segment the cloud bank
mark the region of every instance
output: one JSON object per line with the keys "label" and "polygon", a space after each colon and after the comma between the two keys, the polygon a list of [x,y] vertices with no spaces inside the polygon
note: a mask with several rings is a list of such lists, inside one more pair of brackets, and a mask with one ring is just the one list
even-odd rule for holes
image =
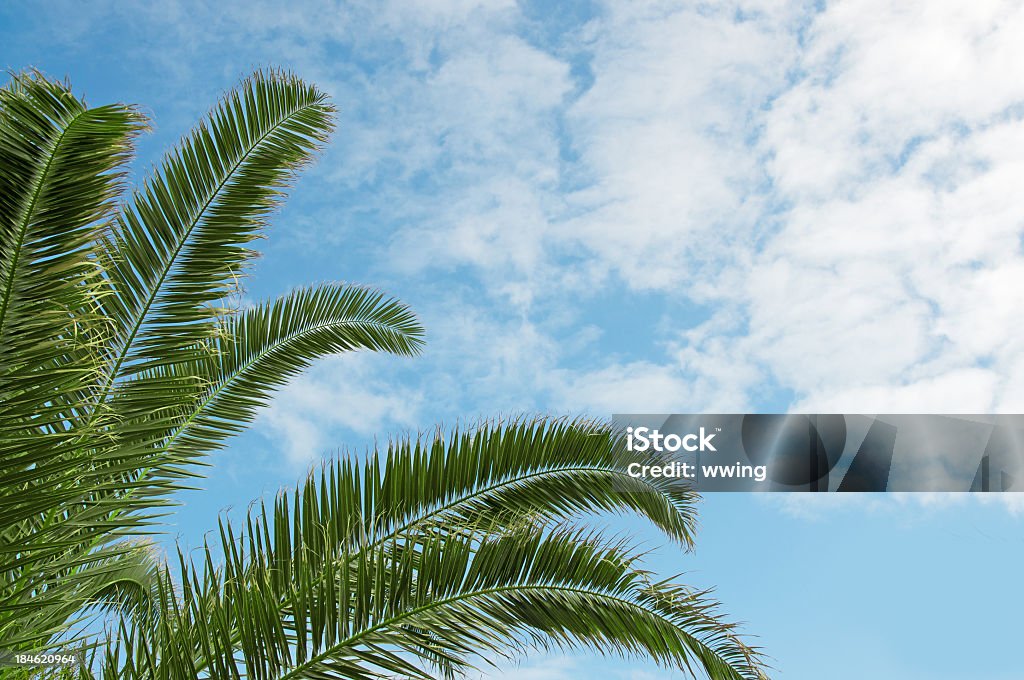
{"label": "cloud bank", "polygon": [[[305,271],[333,275],[321,261],[333,258],[351,279],[381,283],[417,307],[430,331],[431,346],[412,372],[383,363],[377,373],[355,375],[357,401],[374,411],[364,422],[387,429],[473,413],[545,409],[598,414],[646,410],[1017,411],[1024,407],[1024,353],[1016,322],[1024,305],[1021,182],[1024,177],[1024,83],[1014,71],[1024,60],[1024,9],[1015,2],[737,2],[571,3],[558,12],[534,2],[342,3],[314,0],[291,12],[266,2],[210,8],[190,2],[164,3],[131,17],[154,43],[146,58],[170,98],[161,103],[166,131],[186,126],[197,114],[181,101],[206,101],[252,66],[272,62],[294,69],[332,93],[343,111],[336,141],[300,189],[260,279],[288,285]],[[356,426],[309,403],[332,404],[351,389],[334,363],[316,369],[262,420],[262,429],[295,451],[316,451],[327,442],[298,439],[321,421]],[[121,6],[97,4],[66,18],[67,26],[37,27],[66,48],[124,15]]]}

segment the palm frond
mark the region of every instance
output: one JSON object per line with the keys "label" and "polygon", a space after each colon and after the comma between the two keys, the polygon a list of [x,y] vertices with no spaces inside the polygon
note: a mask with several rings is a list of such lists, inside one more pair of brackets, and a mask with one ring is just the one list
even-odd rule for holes
{"label": "palm frond", "polygon": [[100,275],[95,260],[95,247],[115,209],[133,139],[145,128],[145,120],[131,107],[116,105],[89,108],[73,95],[66,84],[49,81],[38,73],[14,74],[9,84],[0,89],[0,357],[0,404],[0,460],[8,453],[35,449],[41,451],[59,446],[78,419],[77,399],[87,392],[99,370],[105,322],[94,304]]}
{"label": "palm frond", "polygon": [[514,531],[451,535],[411,532],[380,544],[340,547],[329,562],[318,558],[315,550],[290,560],[287,574],[266,543],[266,516],[250,523],[251,534],[242,538],[222,524],[220,549],[227,555],[223,568],[181,560],[185,583],[180,600],[164,603],[164,628],[125,626],[118,641],[126,664],[116,671],[124,678],[240,677],[251,678],[342,678],[434,677],[439,661],[446,672],[463,672],[494,659],[513,659],[534,649],[588,649],[599,653],[646,657],[695,677],[736,680],[763,677],[759,653],[742,641],[731,624],[722,619],[710,594],[655,580],[637,564],[635,547],[578,529],[525,525]]}
{"label": "palm frond", "polygon": [[196,404],[188,404],[186,413],[163,446],[178,456],[196,456],[217,446],[225,437],[238,431],[252,419],[257,408],[266,404],[274,391],[318,358],[328,355],[363,349],[409,356],[418,353],[422,346],[423,329],[407,306],[368,288],[343,284],[326,284],[298,289],[276,300],[258,305],[225,320],[204,366],[194,372],[211,378]]}
{"label": "palm frond", "polygon": [[[121,541],[91,554],[82,555],[73,550],[42,564],[46,567],[45,578],[38,578],[35,571],[24,572],[20,580],[6,582],[0,600],[0,632],[8,649],[33,646],[44,647],[55,639],[65,646],[77,641],[71,630],[88,619],[90,611],[111,613],[142,621],[151,620],[156,614],[158,581],[162,576],[163,562],[147,541]],[[10,574],[14,565],[5,565],[5,573]],[[36,555],[32,566],[42,566]]]}
{"label": "palm frond", "polygon": [[633,512],[650,520],[673,541],[689,549],[693,545],[697,495],[688,484],[676,479],[639,477],[629,473],[632,463],[650,464],[650,456],[627,450],[624,439],[606,424],[588,419],[523,418],[485,422],[477,427],[436,432],[432,437],[405,438],[391,442],[385,453],[369,460],[361,467],[349,459],[336,462],[322,474],[321,485],[328,490],[328,497],[344,499],[321,507],[317,498],[303,499],[312,507],[319,507],[325,514],[321,521],[344,526],[343,517],[358,517],[358,531],[382,539],[412,527],[429,525],[461,527],[478,523],[491,526],[507,517],[512,523],[525,516],[546,520],[575,516],[584,512]]}
{"label": "palm frond", "polygon": [[[638,552],[631,546],[571,527],[569,519],[594,510],[631,511],[651,518],[672,538],[688,546],[693,524],[692,492],[644,481],[646,489],[631,485],[625,449],[607,426],[581,420],[521,419],[453,433],[419,445],[407,440],[361,464],[349,458],[326,466],[297,490],[250,514],[244,533],[222,522],[218,546],[206,546],[200,565],[181,555],[182,590],[177,597],[162,601],[159,630],[125,624],[115,643],[125,665],[116,671],[126,678],[231,677],[273,678],[326,677],[375,678],[395,675],[423,678],[463,671],[486,657],[518,654],[537,647],[592,648],[602,652],[644,656],[702,678],[760,678],[761,660],[716,613],[708,594],[659,581],[638,567]],[[214,551],[224,555],[223,565],[212,561]]]}
{"label": "palm frond", "polygon": [[106,242],[106,262],[114,296],[105,309],[118,323],[119,337],[111,353],[104,396],[118,379],[195,350],[197,343],[213,335],[221,311],[216,302],[226,296],[254,253],[246,245],[258,236],[296,171],[310,161],[315,150],[325,142],[332,129],[334,109],[321,91],[288,74],[257,72],[226,97],[202,124],[165,159],[159,172],[147,182],[121,214],[115,235]]}

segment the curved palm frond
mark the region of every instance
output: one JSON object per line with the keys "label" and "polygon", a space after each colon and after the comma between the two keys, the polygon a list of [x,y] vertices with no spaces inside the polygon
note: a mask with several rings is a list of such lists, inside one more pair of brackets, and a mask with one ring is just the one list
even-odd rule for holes
{"label": "curved palm frond", "polygon": [[252,419],[258,407],[266,404],[273,392],[319,357],[361,349],[410,356],[419,353],[423,344],[423,328],[407,306],[372,289],[344,284],[325,284],[297,289],[273,301],[260,304],[224,320],[207,362],[199,374],[210,376],[210,381],[197,402],[188,406],[188,411],[162,446],[180,456],[187,452],[190,457],[217,447],[224,438],[238,431]]}
{"label": "curved palm frond", "polygon": [[[650,464],[650,456],[629,451],[622,437],[605,423],[584,419],[550,418],[520,418],[484,423],[475,428],[453,430],[447,437],[440,429],[432,438],[408,438],[390,443],[380,462],[373,457],[361,467],[349,460],[338,461],[323,476],[321,483],[331,497],[345,499],[350,508],[334,504],[323,507],[322,523],[344,525],[339,512],[358,518],[357,532],[382,539],[412,527],[494,525],[507,517],[511,524],[526,516],[545,520],[572,517],[584,512],[606,511],[634,513],[649,519],[675,543],[692,548],[695,528],[697,495],[690,486],[675,479],[638,477],[629,473],[631,463]],[[303,499],[311,507],[318,507],[316,498]]]}
{"label": "curved palm frond", "polygon": [[[116,642],[125,665],[116,672],[127,678],[229,677],[308,678],[431,677],[459,672],[489,655],[523,652],[532,647],[588,647],[602,651],[645,656],[698,676],[733,679],[762,677],[759,656],[716,613],[707,595],[659,581],[637,567],[637,550],[566,526],[567,519],[592,510],[629,510],[650,517],[671,537],[688,545],[693,522],[692,492],[629,477],[621,441],[604,426],[586,421],[538,419],[491,424],[436,439],[424,448],[407,441],[361,464],[349,459],[330,464],[291,495],[281,494],[272,507],[251,514],[243,536],[222,522],[218,549],[226,556],[223,566],[213,563],[208,545],[201,566],[181,556],[181,597],[163,601],[160,630],[124,625]],[[649,485],[646,489],[600,482],[612,472]],[[435,455],[451,464],[450,475],[441,474],[428,450],[436,446]],[[544,483],[547,473],[559,483]]]}
{"label": "curved palm frond", "polygon": [[8,649],[15,649],[23,646],[44,644],[49,640],[60,639],[65,646],[78,640],[66,638],[68,631],[87,619],[90,611],[115,614],[137,620],[150,620],[157,612],[157,596],[164,563],[147,541],[122,541],[89,555],[79,555],[69,550],[62,560],[50,561],[46,582],[28,578],[8,584],[3,593],[2,608],[8,615],[0,619],[0,632]]}
{"label": "curved palm frond", "polygon": [[158,604],[162,588],[167,587],[165,561],[153,543],[148,540],[125,541],[125,551],[113,558],[108,558],[81,571],[91,583],[82,589],[89,594],[82,611],[94,610],[100,613],[114,613],[148,626],[160,614]]}
{"label": "curved palm frond", "polygon": [[[105,242],[103,259],[111,284],[111,294],[103,309],[117,323],[117,340],[112,344],[99,402],[116,392],[116,382],[153,366],[204,357],[205,341],[214,335],[223,311],[216,303],[231,292],[233,283],[254,252],[245,245],[257,237],[296,171],[310,162],[313,154],[326,140],[332,130],[334,109],[321,91],[289,74],[257,72],[227,96],[205,121],[166,158],[161,168],[122,212],[114,235]],[[187,403],[193,395],[171,376],[158,383],[149,377],[155,389],[141,394],[137,389],[113,395],[120,413],[130,419],[167,405],[168,395],[159,400],[160,388]]]}
{"label": "curved palm frond", "polygon": [[88,108],[63,83],[51,82],[37,73],[16,74],[0,92],[0,357],[0,473],[25,466],[22,461],[11,462],[7,454],[51,451],[69,436],[68,431],[79,424],[77,400],[89,391],[98,372],[104,320],[97,312],[95,301],[100,273],[95,264],[95,246],[115,208],[134,138],[145,128],[145,119],[131,107],[117,105]]}

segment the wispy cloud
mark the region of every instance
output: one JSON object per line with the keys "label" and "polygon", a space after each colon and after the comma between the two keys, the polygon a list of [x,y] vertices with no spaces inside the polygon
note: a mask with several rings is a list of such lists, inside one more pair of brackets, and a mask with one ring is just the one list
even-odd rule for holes
{"label": "wispy cloud", "polygon": [[353,434],[365,441],[380,433],[416,427],[425,396],[414,388],[392,382],[381,375],[380,366],[368,361],[369,355],[358,353],[325,359],[316,369],[295,379],[277,395],[270,407],[261,412],[257,423],[290,463],[300,467],[339,449],[346,440],[345,434]]}

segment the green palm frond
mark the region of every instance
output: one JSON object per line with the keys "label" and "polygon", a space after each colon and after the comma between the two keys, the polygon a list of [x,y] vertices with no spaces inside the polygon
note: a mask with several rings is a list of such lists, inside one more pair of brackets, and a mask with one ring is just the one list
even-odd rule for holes
{"label": "green palm frond", "polygon": [[504,517],[534,516],[551,519],[598,511],[636,513],[649,519],[675,543],[692,548],[697,495],[689,486],[668,478],[643,478],[630,475],[630,463],[650,464],[650,458],[626,449],[624,439],[602,422],[574,419],[520,418],[486,423],[478,427],[454,431],[447,437],[441,431],[431,438],[408,438],[392,443],[383,457],[382,472],[377,475],[368,461],[360,480],[351,463],[339,463],[326,483],[335,495],[349,497],[353,488],[362,499],[363,530],[371,535],[385,536],[424,524],[463,526],[479,523],[490,525]]}
{"label": "green palm frond", "polygon": [[[597,507],[615,507],[614,491],[600,504],[581,491],[566,493],[564,488],[535,486],[520,497],[530,499],[516,523],[510,523],[510,512],[489,514],[496,523],[488,526],[481,515],[462,525],[451,515],[444,524],[430,517],[440,505],[426,503],[400,513],[402,525],[384,534],[352,531],[353,527],[379,527],[389,511],[379,489],[417,485],[431,488],[419,496],[448,499],[442,505],[454,508],[470,495],[457,471],[450,477],[433,477],[430,461],[409,446],[392,448],[387,462],[371,457],[355,476],[352,488],[341,488],[339,478],[358,468],[340,463],[309,479],[293,496],[280,495],[272,508],[250,516],[243,536],[222,523],[218,548],[226,556],[223,566],[207,560],[197,566],[182,556],[183,582],[180,597],[163,602],[161,629],[125,625],[117,642],[126,665],[116,671],[126,678],[237,677],[296,678],[432,677],[464,671],[486,659],[515,656],[534,648],[587,648],[601,652],[643,656],[701,678],[762,678],[760,658],[717,613],[707,594],[655,579],[639,567],[635,548],[567,525],[564,518]],[[527,488],[537,468],[557,468],[564,457],[578,469],[608,467],[607,457],[599,451],[615,447],[607,432],[584,422],[553,422],[542,420],[481,428],[473,433],[477,453],[515,458],[520,441],[548,434],[560,444],[544,449],[548,464],[519,465],[502,477],[509,486]],[[682,524],[692,520],[692,509],[676,508]],[[548,513],[536,512],[545,505],[557,509]],[[479,454],[477,468],[490,460]]]}
{"label": "green palm frond", "polygon": [[95,263],[95,247],[115,209],[134,137],[145,128],[145,120],[133,109],[122,104],[90,108],[74,96],[66,84],[49,81],[36,73],[15,75],[0,91],[0,357],[0,466],[0,473],[6,472],[6,454],[51,450],[67,438],[70,427],[78,425],[78,402],[89,390],[99,369],[105,321],[97,312],[96,298],[100,272]]}
{"label": "green palm frond", "polygon": [[88,619],[90,612],[111,613],[137,620],[149,620],[156,615],[159,584],[163,571],[163,562],[149,541],[119,541],[93,554],[74,556],[68,553],[66,560],[51,560],[47,582],[42,584],[29,578],[8,585],[4,592],[3,609],[19,611],[22,615],[2,621],[0,632],[7,648],[38,644],[52,638],[60,638],[65,645],[70,644],[65,634],[69,629]]}
{"label": "green palm frond", "polygon": [[[118,537],[147,531],[184,477],[196,475],[193,461],[162,448],[186,405],[196,404],[216,378],[199,359],[211,359],[210,338],[225,321],[211,300],[220,295],[250,252],[243,245],[255,236],[292,176],[330,132],[332,108],[319,91],[281,73],[256,74],[214,111],[209,120],[170,155],[160,171],[116,217],[123,165],[144,122],[130,107],[87,108],[67,87],[34,73],[16,76],[0,94],[0,277],[0,459],[0,516],[0,629],[25,627],[20,601],[31,599],[59,619],[58,593],[73,570],[119,556]],[[129,380],[145,361],[137,346],[159,336],[192,349],[149,358],[155,364],[173,367],[169,375]]]}
{"label": "green palm frond", "polygon": [[252,419],[257,408],[267,403],[273,392],[319,357],[362,349],[408,356],[416,354],[422,349],[423,329],[407,306],[368,288],[343,284],[324,284],[297,289],[273,301],[260,304],[226,319],[200,374],[210,376],[210,382],[197,402],[187,406],[187,413],[169,436],[163,447],[180,455],[187,451],[192,455],[216,447],[223,438],[238,431]]}
{"label": "green palm frond", "polygon": [[[325,142],[332,129],[334,109],[321,91],[288,74],[258,72],[225,98],[202,124],[166,158],[159,172],[146,183],[120,215],[115,233],[105,244],[103,260],[110,278],[111,295],[104,308],[117,325],[117,340],[112,344],[100,399],[105,400],[120,379],[154,366],[183,360],[189,356],[203,358],[204,342],[214,335],[223,310],[216,303],[227,295],[254,252],[246,245],[258,236],[297,170],[310,162],[314,152]],[[130,391],[119,398],[119,410],[129,418],[144,414],[168,401]],[[164,385],[170,395],[180,394],[186,403],[188,392],[169,379]]]}

